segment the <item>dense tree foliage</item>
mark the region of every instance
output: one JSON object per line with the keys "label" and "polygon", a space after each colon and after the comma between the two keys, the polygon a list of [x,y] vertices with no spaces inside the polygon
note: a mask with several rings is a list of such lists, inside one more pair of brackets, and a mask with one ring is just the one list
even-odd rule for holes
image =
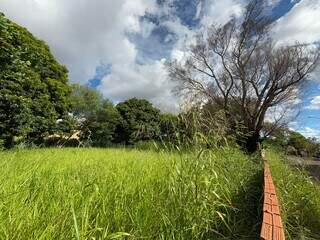
{"label": "dense tree foliage", "polygon": [[58,63],[50,52],[49,48],[44,42],[37,39],[25,29],[5,18],[3,14],[0,14],[0,138],[4,140],[6,147],[11,147],[15,137],[25,138],[29,140],[40,139],[46,135],[51,133],[56,127],[57,120],[65,118],[69,107],[68,96],[70,89],[67,83],[68,80],[66,68]]}
{"label": "dense tree foliage", "polygon": [[119,126],[122,121],[120,114],[110,101],[104,99],[104,102],[100,108],[93,114],[86,119],[83,124],[81,138],[85,140],[89,140],[93,146],[105,147],[111,145],[114,141],[116,137],[116,130]]}
{"label": "dense tree foliage", "polygon": [[151,103],[144,99],[133,98],[120,103],[115,106],[107,99],[103,97],[101,93],[96,90],[86,86],[82,86],[75,83],[72,87],[71,99],[72,107],[71,114],[76,122],[75,128],[75,132],[79,132],[80,142],[84,144],[88,144],[94,146],[104,147],[113,144],[133,144],[139,141],[156,140],[160,140],[175,142],[177,141],[177,134],[181,134],[182,130],[181,120],[178,116],[171,114],[161,114],[159,109],[155,108]]}
{"label": "dense tree foliage", "polygon": [[179,133],[180,120],[179,116],[173,114],[167,113],[163,113],[165,114],[161,114],[160,119],[160,138],[167,141],[174,142],[176,141]]}
{"label": "dense tree foliage", "polygon": [[283,127],[284,128],[279,128],[275,131],[273,133],[268,140],[272,142],[272,143],[283,147],[288,154],[293,155],[297,155],[305,157],[319,156],[320,152],[320,142],[315,138],[308,138],[299,133]]}
{"label": "dense tree foliage", "polygon": [[70,87],[72,87],[71,100],[72,108],[72,112],[75,117],[80,118],[87,118],[93,115],[98,111],[100,110],[104,102],[104,99],[101,93],[94,89],[78,84],[74,84]]}
{"label": "dense tree foliage", "polygon": [[82,86],[78,84],[74,84],[72,87],[71,101],[72,105],[72,115],[75,119],[77,123],[75,127],[76,131],[79,131],[80,140],[94,146],[105,146],[109,145],[113,142],[116,128],[120,124],[121,120],[120,115],[109,100],[104,98],[101,93],[94,89],[90,88],[86,86]]}
{"label": "dense tree foliage", "polygon": [[160,121],[160,112],[157,108],[153,107],[151,103],[146,100],[142,99],[133,98],[118,104],[116,107],[121,116],[123,120],[121,126],[117,130],[117,142],[123,142],[129,144],[133,143],[134,141],[145,140],[150,140],[156,138],[160,133],[160,129],[159,125]]}
{"label": "dense tree foliage", "polygon": [[319,143],[317,143],[316,139],[308,138],[305,137],[301,134],[296,132],[290,131],[290,132],[287,145],[292,147],[296,150],[296,154],[298,154],[302,156],[312,156],[318,153],[316,152],[319,151]]}
{"label": "dense tree foliage", "polygon": [[[128,100],[120,103],[115,108],[110,101],[106,99],[96,90],[85,86],[76,85],[72,86],[73,91],[71,95],[72,109],[73,116],[77,119],[78,123],[77,129],[81,132],[81,141],[87,140],[94,146],[107,146],[113,143],[117,143],[132,144],[141,140],[148,140],[159,139],[160,135],[160,110],[152,106],[152,104],[146,100],[134,98]],[[167,133],[170,130],[166,129]]]}

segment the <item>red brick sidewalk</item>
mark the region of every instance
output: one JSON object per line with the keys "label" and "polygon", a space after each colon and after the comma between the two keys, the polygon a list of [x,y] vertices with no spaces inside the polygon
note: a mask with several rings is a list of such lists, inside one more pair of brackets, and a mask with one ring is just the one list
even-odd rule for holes
{"label": "red brick sidewalk", "polygon": [[263,152],[262,153],[262,157],[264,160],[264,191],[263,214],[263,221],[261,231],[261,239],[266,240],[283,240],[285,239],[283,226],[280,214],[280,210],[279,203],[277,197],[275,187],[272,178],[270,169]]}

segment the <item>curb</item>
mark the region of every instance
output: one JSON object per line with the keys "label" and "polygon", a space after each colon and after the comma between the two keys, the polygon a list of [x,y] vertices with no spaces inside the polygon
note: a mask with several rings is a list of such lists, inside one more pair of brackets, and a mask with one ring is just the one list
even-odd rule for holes
{"label": "curb", "polygon": [[276,192],[275,185],[274,185],[271,173],[270,168],[265,157],[264,150],[261,153],[262,158],[264,161],[264,189],[263,214],[263,218],[260,236],[261,240],[285,240],[284,230],[280,213],[280,207]]}

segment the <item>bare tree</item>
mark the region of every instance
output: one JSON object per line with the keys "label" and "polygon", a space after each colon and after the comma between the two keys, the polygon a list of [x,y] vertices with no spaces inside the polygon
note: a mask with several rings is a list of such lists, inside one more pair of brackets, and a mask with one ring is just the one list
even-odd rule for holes
{"label": "bare tree", "polygon": [[255,0],[248,5],[241,20],[234,18],[223,26],[216,27],[212,26],[198,37],[196,45],[191,46],[190,56],[183,63],[175,61],[168,64],[169,75],[171,79],[178,82],[178,89],[180,93],[199,98],[204,98],[206,102],[211,102],[223,110],[230,122],[231,126],[240,121],[245,127],[245,140],[247,151],[252,152],[256,150],[266,114],[269,108],[283,104],[293,100],[297,97],[299,89],[313,71],[319,61],[319,50],[303,44],[296,44],[288,46],[279,46],[270,35],[271,21],[264,15],[261,1]]}

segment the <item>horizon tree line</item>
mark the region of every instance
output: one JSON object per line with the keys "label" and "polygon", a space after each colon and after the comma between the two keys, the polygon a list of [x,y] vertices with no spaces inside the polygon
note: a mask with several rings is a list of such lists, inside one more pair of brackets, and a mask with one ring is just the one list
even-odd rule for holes
{"label": "horizon tree line", "polygon": [[[181,61],[168,61],[167,68],[170,79],[177,83],[176,93],[189,99],[189,109],[183,109],[178,116],[162,113],[146,100],[134,98],[115,105],[96,91],[79,85],[68,85],[67,69],[55,60],[48,47],[44,42],[37,39],[25,29],[12,22],[0,14],[0,138],[5,148],[12,148],[16,140],[20,141],[24,139],[39,144],[48,136],[58,133],[62,135],[77,130],[81,131],[80,138],[88,140],[92,146],[106,146],[116,143],[131,144],[139,140],[158,140],[164,138],[173,142],[177,141],[178,135],[190,140],[196,131],[213,136],[205,145],[222,144],[225,139],[217,137],[215,133],[235,141],[249,152],[257,151],[263,129],[276,130],[265,120],[269,109],[293,102],[314,70],[318,67],[320,59],[320,48],[297,43],[292,45],[281,45],[273,39],[270,33],[272,22],[265,14],[262,1],[254,0],[247,5],[246,10],[241,18],[234,17],[224,25],[212,25],[198,35],[196,44],[192,45],[186,57]],[[274,125],[279,124],[275,120]]]}

